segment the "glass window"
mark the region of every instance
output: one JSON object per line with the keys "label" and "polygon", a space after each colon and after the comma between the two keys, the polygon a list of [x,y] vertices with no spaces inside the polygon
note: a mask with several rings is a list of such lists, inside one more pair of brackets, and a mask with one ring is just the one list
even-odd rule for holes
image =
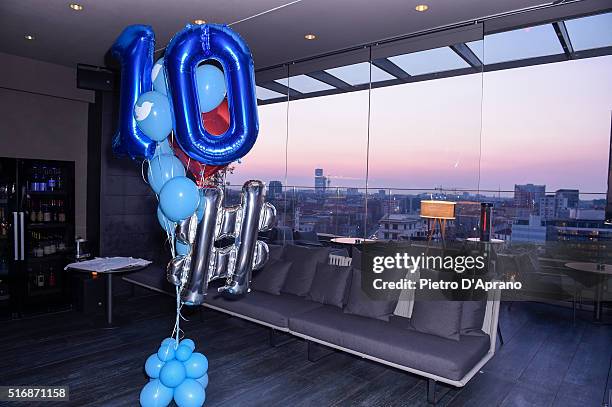
{"label": "glass window", "polygon": [[390,57],[389,60],[397,65],[409,74],[414,76],[437,72],[446,71],[469,67],[470,66],[449,47],[442,47],[440,48],[432,49],[401,55]]}
{"label": "glass window", "polygon": [[574,50],[583,50],[603,47],[612,46],[612,13],[607,13],[575,19],[564,21]]}
{"label": "glass window", "polygon": [[[563,49],[551,24],[547,24],[519,29],[485,36],[484,41],[484,60],[485,64],[489,64],[559,54],[563,54]],[[478,54],[478,50],[470,47],[474,53]]]}
{"label": "glass window", "polygon": [[513,191],[515,184],[545,184],[547,192],[570,188],[588,192],[601,192],[606,190],[610,141],[610,110],[612,106],[612,76],[612,56],[576,60],[485,73],[484,80],[483,129],[480,189]]}
{"label": "glass window", "polygon": [[328,90],[337,89],[329,85],[316,79],[310,77],[306,75],[298,75],[287,78],[281,78],[274,81],[290,88],[302,93],[309,93]]}
{"label": "glass window", "polygon": [[[365,62],[339,67],[325,70],[326,72],[353,86],[368,83],[369,81],[369,74],[370,64],[366,62]],[[396,79],[395,77],[374,65],[372,65],[372,82],[378,82],[388,80]]]}
{"label": "glass window", "polygon": [[257,99],[264,100],[274,99],[277,98],[284,97],[286,96],[282,94],[268,89],[260,86],[256,86],[256,91]]}

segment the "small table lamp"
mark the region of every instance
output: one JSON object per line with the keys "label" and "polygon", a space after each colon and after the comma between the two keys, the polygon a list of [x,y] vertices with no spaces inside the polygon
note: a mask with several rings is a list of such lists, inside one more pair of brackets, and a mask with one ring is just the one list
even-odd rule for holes
{"label": "small table lamp", "polygon": [[437,224],[439,225],[441,237],[444,241],[447,220],[455,220],[455,210],[456,202],[444,201],[425,200],[421,201],[420,218],[433,219],[434,223],[429,233],[428,241],[432,239]]}

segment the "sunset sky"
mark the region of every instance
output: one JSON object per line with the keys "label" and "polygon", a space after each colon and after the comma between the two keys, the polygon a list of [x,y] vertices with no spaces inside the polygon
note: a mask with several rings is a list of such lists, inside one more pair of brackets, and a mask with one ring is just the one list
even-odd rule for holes
{"label": "sunset sky", "polygon": [[[448,78],[381,88],[372,90],[368,187],[409,188],[429,189],[440,186],[450,189],[513,190],[515,183],[544,183],[550,191],[560,188],[579,188],[581,192],[602,192],[606,191],[612,102],[612,55],[522,68]],[[285,102],[259,107],[260,135],[255,147],[242,161],[228,179],[233,184],[241,184],[245,179],[280,180],[285,185],[313,186],[314,168],[323,168],[334,186],[366,187],[366,170],[368,92],[356,92],[289,102],[289,111]]]}

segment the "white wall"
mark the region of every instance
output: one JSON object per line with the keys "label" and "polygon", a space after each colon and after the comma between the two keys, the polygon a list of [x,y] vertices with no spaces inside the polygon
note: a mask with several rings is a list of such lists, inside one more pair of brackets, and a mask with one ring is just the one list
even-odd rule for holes
{"label": "white wall", "polygon": [[6,54],[0,53],[0,64],[2,71],[0,78],[0,156],[74,161],[76,177],[75,190],[76,195],[75,210],[77,235],[86,236],[87,154],[88,120],[88,103],[93,101],[93,92],[76,89],[76,69]]}

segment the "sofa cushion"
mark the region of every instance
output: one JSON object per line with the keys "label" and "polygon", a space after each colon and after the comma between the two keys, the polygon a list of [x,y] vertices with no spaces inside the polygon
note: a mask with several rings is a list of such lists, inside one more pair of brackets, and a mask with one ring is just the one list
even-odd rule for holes
{"label": "sofa cushion", "polygon": [[269,254],[269,260],[280,260],[283,256],[284,247],[283,245],[273,244],[268,244]]}
{"label": "sofa cushion", "polygon": [[347,295],[347,288],[349,287],[352,270],[351,267],[343,267],[322,263],[318,263],[315,275],[309,292],[306,298],[310,300],[324,304],[342,308],[346,301]]}
{"label": "sofa cushion", "polygon": [[464,301],[461,322],[461,335],[482,335],[486,334],[482,330],[485,314],[487,302],[485,301]]}
{"label": "sofa cushion", "polygon": [[205,303],[260,321],[282,328],[288,328],[288,320],[290,316],[302,313],[323,306],[319,303],[308,301],[303,298],[287,295],[272,295],[267,293],[256,291],[252,291],[242,298],[238,300],[228,300],[219,295],[215,288],[209,289]]}
{"label": "sofa cushion", "polygon": [[302,244],[318,246],[322,246],[319,240],[317,233],[314,231],[294,231],[294,241],[299,244]]}
{"label": "sofa cushion", "polygon": [[397,304],[397,296],[387,300],[374,300],[369,298],[366,293],[363,292],[361,286],[361,270],[357,269],[353,267],[352,277],[350,287],[347,305],[344,309],[344,313],[351,314],[388,321],[389,317],[393,312]]}
{"label": "sofa cushion", "polygon": [[270,259],[264,266],[262,270],[254,272],[253,279],[250,286],[255,290],[265,292],[274,295],[280,295],[280,293],[292,263],[287,261]]}
{"label": "sofa cushion", "polygon": [[287,245],[284,250],[283,255],[284,260],[292,262],[292,265],[288,274],[281,292],[294,295],[301,296],[307,295],[310,289],[316,270],[317,263],[327,263],[329,254],[329,248],[311,248],[293,245]]}
{"label": "sofa cushion", "polygon": [[444,377],[453,380],[461,380],[489,351],[489,336],[461,336],[459,341],[450,340],[416,331],[399,328],[387,322],[353,315],[347,315],[337,308],[329,306],[325,306],[307,312],[292,316],[289,321],[289,330],[359,352],[394,363]]}
{"label": "sofa cushion", "polygon": [[461,328],[462,308],[462,302],[458,301],[438,300],[428,301],[424,300],[415,301],[411,317],[411,324],[414,329],[420,332],[429,334],[457,341],[459,340]]}

